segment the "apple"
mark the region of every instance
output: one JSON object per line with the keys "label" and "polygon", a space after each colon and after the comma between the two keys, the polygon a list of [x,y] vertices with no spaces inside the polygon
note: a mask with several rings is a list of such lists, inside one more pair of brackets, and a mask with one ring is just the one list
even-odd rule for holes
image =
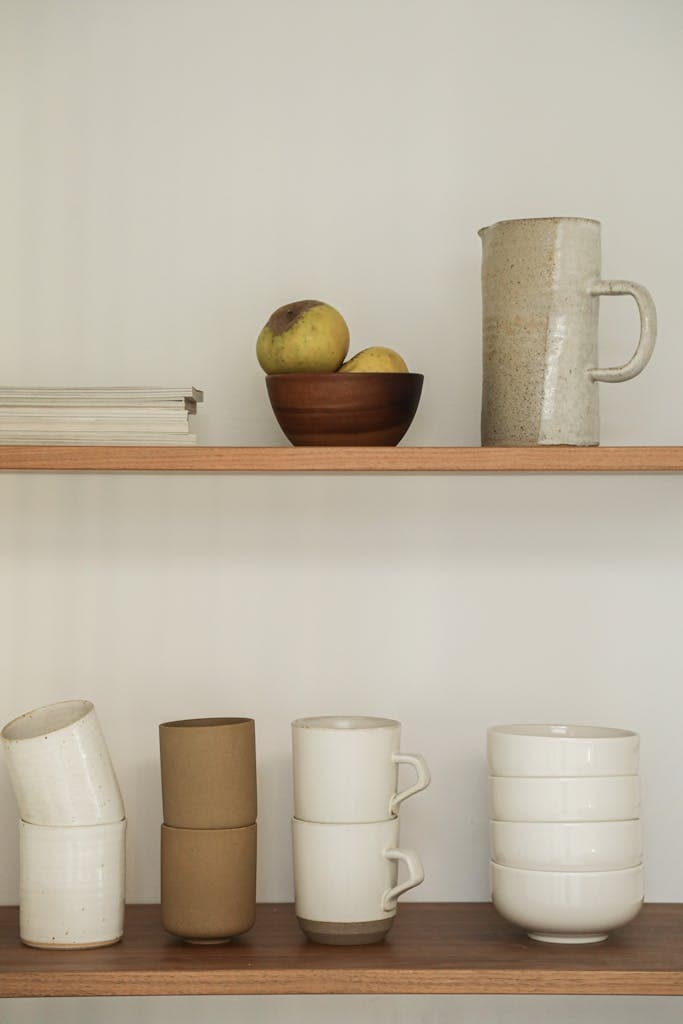
{"label": "apple", "polygon": [[392,349],[381,346],[373,346],[361,351],[341,366],[339,372],[346,373],[360,372],[391,373],[409,373],[406,363],[400,355]]}
{"label": "apple", "polygon": [[349,345],[349,332],[347,324],[339,312],[331,306],[318,300],[300,300],[280,307],[271,316],[259,335],[256,348],[258,361],[265,372],[271,374],[306,372],[334,372],[338,370],[347,354]]}

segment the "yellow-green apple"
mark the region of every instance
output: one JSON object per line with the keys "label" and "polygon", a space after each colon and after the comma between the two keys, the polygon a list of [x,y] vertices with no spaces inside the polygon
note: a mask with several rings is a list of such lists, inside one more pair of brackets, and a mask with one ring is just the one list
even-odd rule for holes
{"label": "yellow-green apple", "polygon": [[372,346],[361,351],[341,366],[339,372],[348,372],[405,373],[409,372],[406,364],[402,357],[392,349],[381,346]]}
{"label": "yellow-green apple", "polygon": [[300,300],[280,307],[271,316],[259,335],[257,342],[257,358],[264,371],[269,374],[304,372],[334,372],[339,369],[348,351],[349,343],[349,332],[347,324],[339,312],[331,306],[318,300]]}

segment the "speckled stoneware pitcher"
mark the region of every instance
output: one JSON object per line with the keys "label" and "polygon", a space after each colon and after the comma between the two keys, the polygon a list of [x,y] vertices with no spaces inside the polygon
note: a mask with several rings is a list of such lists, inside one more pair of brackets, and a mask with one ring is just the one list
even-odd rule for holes
{"label": "speckled stoneware pitcher", "polygon": [[[482,240],[483,348],[482,444],[488,446],[595,445],[599,443],[598,381],[619,382],[631,379],[643,370],[652,354],[656,336],[656,310],[647,289],[629,281],[605,281],[601,279],[600,222],[591,219],[562,217],[503,221],[478,231]],[[599,295],[633,295],[640,311],[641,333],[635,353],[624,366],[609,368],[598,367],[598,327]]]}

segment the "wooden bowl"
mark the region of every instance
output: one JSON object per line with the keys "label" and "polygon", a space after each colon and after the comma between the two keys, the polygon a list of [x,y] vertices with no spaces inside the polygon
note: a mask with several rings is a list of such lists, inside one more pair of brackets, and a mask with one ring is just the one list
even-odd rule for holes
{"label": "wooden bowl", "polygon": [[414,373],[294,373],[267,375],[266,383],[270,401],[278,423],[291,443],[298,446],[396,446],[403,437],[411,424],[419,403],[424,375]]}

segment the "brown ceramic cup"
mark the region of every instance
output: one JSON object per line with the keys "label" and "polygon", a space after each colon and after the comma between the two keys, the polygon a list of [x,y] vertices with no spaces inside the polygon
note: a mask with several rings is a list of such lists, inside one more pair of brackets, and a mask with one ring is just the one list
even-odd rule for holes
{"label": "brown ceramic cup", "polygon": [[249,930],[254,924],[256,892],[256,850],[257,828],[255,824],[247,827],[231,829],[182,829],[161,825],[161,912],[163,928],[191,943],[214,944],[228,941],[233,937]]}
{"label": "brown ceramic cup", "polygon": [[257,794],[254,720],[246,718],[210,718],[184,720],[165,723],[159,726],[164,824],[177,828],[196,829],[234,829],[252,825],[257,819]]}

